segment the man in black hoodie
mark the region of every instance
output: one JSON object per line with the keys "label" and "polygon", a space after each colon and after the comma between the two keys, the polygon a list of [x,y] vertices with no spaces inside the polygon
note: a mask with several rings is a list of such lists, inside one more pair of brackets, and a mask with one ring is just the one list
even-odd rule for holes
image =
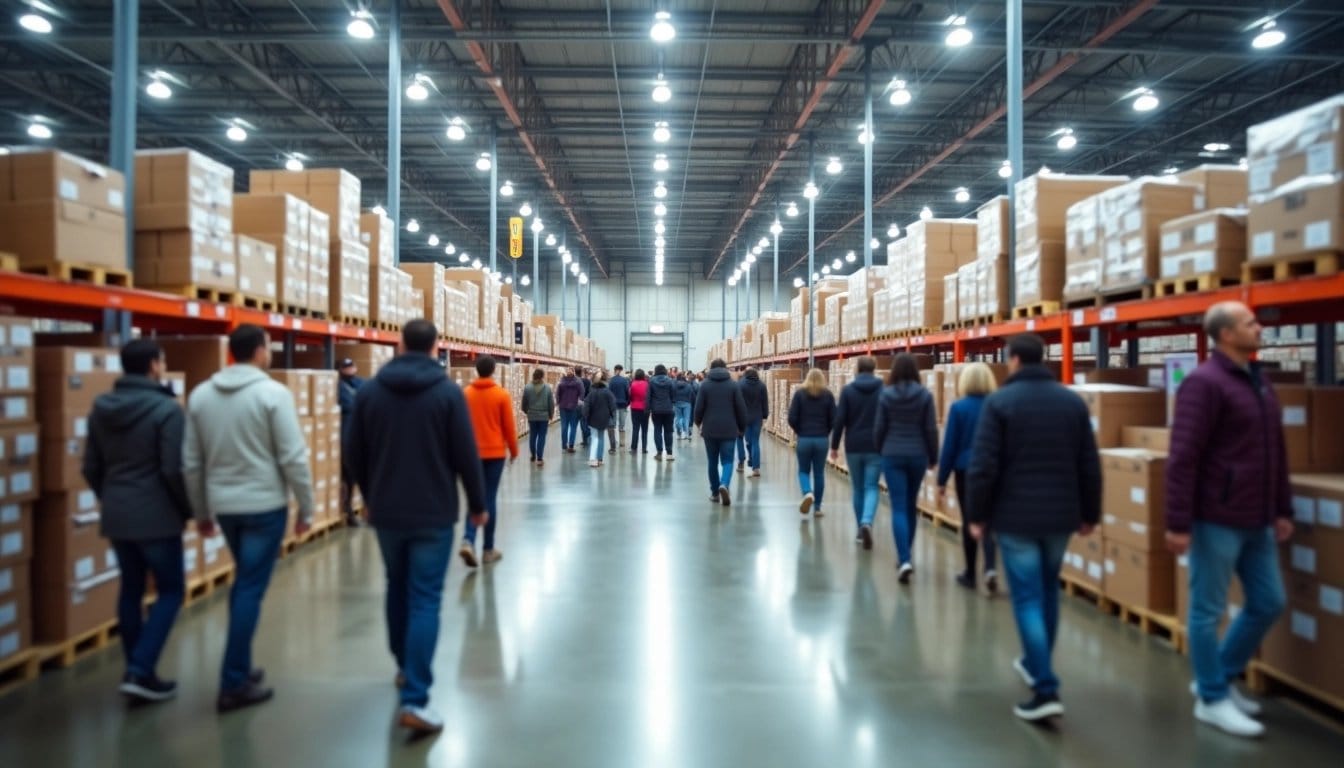
{"label": "man in black hoodie", "polygon": [[700,428],[706,448],[708,474],[712,500],[727,506],[731,504],[730,487],[733,470],[733,452],[736,439],[744,433],[747,423],[747,411],[741,390],[733,380],[723,359],[716,359],[711,364],[710,374],[700,389],[695,405],[693,421]]}
{"label": "man in black hoodie", "polygon": [[877,362],[870,356],[861,356],[856,362],[857,374],[854,380],[843,388],[831,437],[831,459],[838,459],[838,450],[844,437],[845,455],[851,480],[853,506],[859,533],[859,542],[870,551],[873,545],[872,526],[880,498],[878,485],[882,470],[882,458],[875,441],[874,430],[882,388],[882,380],[875,375]]}
{"label": "man in black hoodie", "polygon": [[[166,368],[162,350],[153,340],[140,339],[127,343],[121,351],[122,375],[111,392],[98,396],[88,420],[88,439],[81,472],[101,503],[100,532],[112,542],[121,573],[118,618],[126,669],[119,691],[131,700],[160,701],[175,697],[176,683],[157,678],[156,666],[185,596],[182,531],[191,514],[182,472],[182,445],[186,419],[171,390],[164,387],[161,379]],[[153,574],[157,595],[146,619],[142,613],[147,574]]]}
{"label": "man in black hoodie", "polygon": [[420,733],[441,731],[444,720],[428,706],[433,656],[438,637],[442,589],[452,551],[458,512],[458,480],[465,492],[473,526],[484,527],[487,521],[483,470],[463,392],[446,375],[444,368],[432,355],[438,336],[435,326],[424,319],[408,322],[403,331],[403,353],[386,365],[358,391],[343,455],[368,507],[370,524],[375,528],[387,575],[386,611],[391,650],[397,662],[401,704],[399,724]]}
{"label": "man in black hoodie", "polygon": [[608,382],[608,387],[616,402],[615,427],[619,433],[619,441],[614,436],[611,446],[613,450],[623,444],[623,441],[630,404],[630,379],[624,376],[624,367],[618,364],[614,368],[614,374]]}
{"label": "man in black hoodie", "polygon": [[674,461],[673,450],[673,442],[675,410],[675,382],[668,374],[667,368],[661,364],[656,366],[654,377],[649,381],[648,396],[648,407],[653,424],[654,439],[656,451],[655,460],[662,462],[665,450],[667,461]]}
{"label": "man in black hoodie", "polygon": [[754,368],[748,368],[739,383],[745,405],[747,421],[745,429],[743,451],[739,453],[738,470],[744,470],[744,458],[749,461],[751,472],[750,477],[759,478],[761,462],[760,438],[764,419],[769,418],[769,404],[767,387],[760,380],[758,371]]}

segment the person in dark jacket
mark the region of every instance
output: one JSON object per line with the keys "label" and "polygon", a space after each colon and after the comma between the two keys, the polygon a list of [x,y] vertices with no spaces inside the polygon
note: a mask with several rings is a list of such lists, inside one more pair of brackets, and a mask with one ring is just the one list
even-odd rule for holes
{"label": "person in dark jacket", "polygon": [[658,365],[655,369],[655,376],[649,381],[648,398],[648,406],[652,419],[656,454],[655,460],[661,461],[665,450],[667,461],[673,461],[673,425],[675,413],[675,382],[667,373],[666,366]]}
{"label": "person in dark jacket", "polygon": [[[352,358],[344,358],[336,364],[339,375],[338,384],[338,400],[341,416],[341,439],[343,443],[348,428],[349,418],[353,410],[355,395],[364,382],[357,374],[357,366]],[[341,509],[348,527],[359,527],[360,521],[353,508],[353,483],[346,470],[342,466],[341,475]]]}
{"label": "person in dark jacket", "polygon": [[913,551],[918,519],[916,505],[920,486],[926,470],[936,466],[938,451],[938,438],[934,400],[921,383],[916,359],[911,355],[904,353],[895,358],[886,386],[880,396],[874,428],[874,441],[881,455],[892,508],[893,530],[899,563],[899,580],[907,585],[914,572]]}
{"label": "person in dark jacket", "polygon": [[555,398],[550,385],[545,382],[545,372],[538,368],[533,371],[531,384],[523,389],[520,406],[529,423],[529,446],[533,465],[537,467],[544,466],[544,452],[549,424],[555,410]]}
{"label": "person in dark jacket", "polygon": [[585,394],[584,386],[578,377],[579,368],[571,372],[567,371],[558,384],[555,393],[557,405],[560,411],[561,423],[562,450],[567,453],[574,453],[580,415],[579,408]]}
{"label": "person in dark jacket", "polygon": [[[940,502],[945,499],[948,480],[955,470],[955,488],[964,521],[967,500],[966,475],[969,468],[973,440],[984,400],[998,388],[992,369],[985,363],[968,364],[960,373],[957,383],[957,391],[960,398],[949,410],[938,470],[937,486]],[[992,593],[997,591],[996,548],[993,532],[987,530],[978,542],[971,534],[970,525],[962,525],[961,535],[966,568],[956,579],[960,586],[974,590],[977,584],[977,550],[983,547],[986,587]]]}
{"label": "person in dark jacket", "polygon": [[691,431],[691,420],[695,394],[695,390],[684,373],[678,373],[674,382],[674,431],[678,440],[688,437]]}
{"label": "person in dark jacket", "polygon": [[434,324],[422,319],[409,322],[403,330],[404,353],[386,364],[358,393],[343,455],[366,501],[385,564],[387,582],[386,609],[390,646],[401,674],[399,724],[416,732],[438,732],[444,720],[428,707],[434,651],[437,643],[443,586],[454,543],[454,528],[458,518],[458,482],[465,493],[472,526],[484,527],[488,521],[484,475],[471,420],[462,390],[446,376],[443,366],[431,356],[439,338]]}
{"label": "person in dark jacket", "polygon": [[[1166,541],[1176,555],[1188,553],[1190,594],[1188,624],[1190,656],[1195,676],[1195,719],[1231,734],[1248,737],[1261,736],[1265,727],[1252,718],[1261,708],[1233,685],[1286,605],[1286,598],[1276,548],[1294,535],[1293,508],[1281,405],[1266,375],[1252,358],[1259,348],[1262,329],[1253,312],[1243,304],[1230,302],[1213,305],[1206,313],[1203,329],[1215,348],[1207,360],[1185,378],[1177,392],[1166,471]],[[1246,602],[1220,643],[1217,628],[1226,608],[1228,586],[1234,572],[1243,586]]]}
{"label": "person in dark jacket", "polygon": [[874,430],[882,387],[881,379],[875,375],[877,363],[871,356],[861,356],[856,362],[856,377],[841,392],[830,443],[831,459],[838,459],[838,451],[843,436],[846,461],[851,479],[852,499],[859,541],[865,549],[871,550],[873,545],[872,528],[879,500],[879,481],[882,469],[881,455],[874,439]]}
{"label": "person in dark jacket", "polygon": [[[175,697],[177,684],[157,677],[157,664],[185,596],[182,532],[191,512],[182,471],[182,450],[185,414],[161,380],[166,367],[162,351],[154,340],[140,339],[127,343],[120,352],[123,373],[111,392],[98,396],[87,421],[88,435],[81,473],[101,503],[100,533],[112,542],[121,573],[117,613],[126,667],[120,688],[122,694],[135,701],[162,701]],[[146,617],[142,613],[148,573],[153,575],[157,596]]]}
{"label": "person in dark jacket", "polygon": [[715,359],[711,364],[710,374],[700,391],[695,404],[693,421],[700,429],[705,444],[711,500],[728,507],[731,503],[730,491],[733,468],[733,449],[735,441],[744,431],[747,423],[746,408],[742,395],[722,359]]}
{"label": "person in dark jacket", "polygon": [[798,476],[802,497],[799,507],[800,514],[806,515],[814,511],[816,517],[824,516],[822,507],[825,485],[825,463],[828,439],[836,422],[836,404],[834,396],[828,388],[825,374],[816,368],[809,370],[802,387],[793,395],[788,414],[788,422],[796,437],[795,451],[798,464]]}
{"label": "person in dark jacket", "polygon": [[747,424],[744,437],[745,446],[738,456],[738,470],[744,470],[744,459],[749,460],[751,471],[750,477],[760,478],[761,454],[760,438],[764,420],[769,417],[768,389],[760,379],[759,372],[754,368],[748,368],[739,383],[747,410]]}
{"label": "person in dark jacket", "polygon": [[615,426],[618,432],[619,441],[613,440],[611,450],[623,446],[624,435],[626,431],[627,417],[630,406],[630,379],[624,376],[624,367],[618,364],[614,368],[614,374],[608,382],[608,388],[615,399],[617,408]]}
{"label": "person in dark jacket", "polygon": [[1077,394],[1060,384],[1043,364],[1045,343],[1035,334],[1022,334],[1008,340],[1009,380],[984,402],[975,436],[968,473],[964,516],[977,540],[992,529],[998,536],[1002,565],[1007,576],[1024,656],[1013,663],[1020,676],[1033,687],[1033,698],[1014,707],[1015,715],[1030,722],[1062,715],[1064,710],[1058,696],[1059,682],[1053,670],[1051,659],[1059,618],[1060,569],[1069,539],[1075,532],[1089,536],[1101,518],[1101,472],[1099,455],[1087,406]]}
{"label": "person in dark jacket", "polygon": [[605,453],[605,438],[614,421],[617,408],[616,401],[607,384],[604,373],[595,374],[589,394],[585,400],[585,418],[588,425],[595,433],[595,438],[591,446],[589,467],[602,467]]}
{"label": "person in dark jacket", "polygon": [[[590,374],[580,368],[575,368],[583,388],[583,399],[586,400],[592,388],[592,379]],[[580,446],[585,448],[589,445],[591,434],[591,429],[586,420],[581,416],[579,422],[580,431],[581,435]]]}

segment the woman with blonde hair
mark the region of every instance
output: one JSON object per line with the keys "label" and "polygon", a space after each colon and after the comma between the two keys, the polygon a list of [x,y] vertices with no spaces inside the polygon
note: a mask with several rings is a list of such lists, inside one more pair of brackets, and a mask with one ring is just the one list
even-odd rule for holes
{"label": "woman with blonde hair", "polygon": [[[957,380],[957,394],[960,399],[950,407],[939,464],[937,484],[940,501],[945,498],[948,478],[955,471],[955,487],[963,521],[961,535],[966,567],[956,578],[958,584],[973,591],[976,587],[977,543],[971,534],[967,514],[966,474],[969,467],[975,433],[984,399],[998,388],[993,371],[985,363],[977,362],[964,366]],[[997,592],[996,555],[996,543],[992,534],[988,530],[979,543],[983,546],[986,588],[992,593]]]}
{"label": "woman with blonde hair", "polygon": [[834,395],[829,391],[825,374],[814,367],[808,373],[801,388],[795,393],[789,408],[788,422],[796,435],[796,451],[800,489],[803,495],[799,508],[801,514],[806,515],[815,509],[815,517],[823,516],[822,506],[825,484],[825,468],[831,430],[835,425],[836,403]]}

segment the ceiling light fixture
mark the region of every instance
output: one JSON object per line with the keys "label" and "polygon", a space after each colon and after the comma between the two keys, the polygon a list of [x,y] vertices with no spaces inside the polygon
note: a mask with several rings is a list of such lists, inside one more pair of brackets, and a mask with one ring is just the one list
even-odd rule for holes
{"label": "ceiling light fixture", "polygon": [[833,261],[831,266],[833,270],[837,271],[843,268],[844,262],[841,258],[837,258]]}
{"label": "ceiling light fixture", "polygon": [[754,264],[757,260],[757,256],[760,255],[753,251],[747,255],[746,260],[747,264]]}
{"label": "ceiling light fixture", "polygon": [[372,39],[375,34],[375,30],[372,24],[373,16],[369,11],[362,9],[350,11],[351,19],[347,27],[347,31],[350,36],[362,40]]}
{"label": "ceiling light fixture", "polygon": [[300,155],[296,154],[290,154],[286,160],[285,165],[286,170],[292,172],[300,172],[304,170],[304,165]]}
{"label": "ceiling light fixture", "polygon": [[247,140],[248,134],[245,128],[235,122],[229,126],[226,131],[226,137],[232,141],[237,142],[242,142]]}
{"label": "ceiling light fixture", "polygon": [[577,262],[572,262],[570,265],[570,271],[572,275],[578,275],[580,271],[580,268]]}
{"label": "ceiling light fixture", "polygon": [[471,263],[472,269],[482,269],[482,264],[479,259],[474,259]]}
{"label": "ceiling light fixture", "polygon": [[828,275],[831,273],[831,269],[830,265],[824,265],[821,270],[823,275]]}
{"label": "ceiling light fixture", "polygon": [[661,287],[663,284],[663,279],[661,274],[657,274],[655,277],[655,285]]}
{"label": "ceiling light fixture", "polygon": [[478,171],[485,172],[489,171],[492,166],[492,159],[489,152],[481,152],[475,163],[475,166]]}
{"label": "ceiling light fixture", "polygon": [[519,210],[521,216],[527,217],[532,215],[533,210],[529,202],[524,202]]}
{"label": "ceiling light fixture", "polygon": [[1134,97],[1132,107],[1135,111],[1142,112],[1147,112],[1155,110],[1160,104],[1160,100],[1152,89],[1145,87],[1140,87],[1126,95]]}
{"label": "ceiling light fixture", "polygon": [[379,204],[374,206],[370,211],[381,216],[386,216],[387,212],[385,208]]}
{"label": "ceiling light fixture", "polygon": [[146,88],[146,93],[151,97],[160,100],[166,100],[171,98],[173,93],[171,87],[161,79],[161,75],[158,72],[151,74],[151,79]]}
{"label": "ceiling light fixture", "polygon": [[660,72],[657,77],[652,93],[652,99],[657,103],[666,103],[670,101],[672,97],[672,91],[662,72]]}
{"label": "ceiling light fixture", "polygon": [[782,223],[777,217],[772,224],[770,228],[771,233],[777,236],[782,233],[783,229]]}
{"label": "ceiling light fixture", "polygon": [[27,133],[30,137],[41,140],[47,140],[52,138],[54,134],[52,130],[41,118],[37,118],[27,126]]}
{"label": "ceiling light fixture", "polygon": [[1229,151],[1231,148],[1229,144],[1220,142],[1212,142],[1204,144],[1204,151],[1212,153]]}
{"label": "ceiling light fixture", "polygon": [[406,96],[413,101],[423,101],[427,99],[429,95],[429,90],[428,86],[433,85],[432,81],[428,76],[421,73],[416,73],[406,90]]}
{"label": "ceiling light fixture", "polygon": [[889,239],[894,240],[898,237],[900,233],[900,229],[898,225],[893,222],[888,228],[886,233]]}
{"label": "ceiling light fixture", "polygon": [[662,248],[666,246],[666,241],[664,237],[659,236],[655,238],[655,246],[658,248]]}
{"label": "ceiling light fixture", "polygon": [[539,235],[544,229],[544,223],[539,217],[534,219],[532,224],[531,229],[534,234]]}
{"label": "ceiling light fixture", "polygon": [[804,280],[800,277],[796,277],[793,282],[794,288],[801,288],[804,284]]}
{"label": "ceiling light fixture", "polygon": [[579,280],[580,284],[585,285],[589,282],[588,276],[584,273],[580,273]]}
{"label": "ceiling light fixture", "polygon": [[786,210],[786,215],[791,218],[799,216],[799,211],[798,207],[795,202],[790,202]]}
{"label": "ceiling light fixture", "polygon": [[860,126],[859,130],[858,141],[859,145],[866,145],[871,137],[871,135],[866,126]]}
{"label": "ceiling light fixture", "polygon": [[846,253],[845,261],[849,263],[856,263],[857,257],[855,251],[851,250]]}
{"label": "ceiling light fixture", "polygon": [[662,199],[667,196],[667,190],[662,180],[658,181],[654,191],[655,198]]}
{"label": "ceiling light fixture", "polygon": [[958,187],[954,193],[954,198],[957,203],[967,203],[970,199],[970,194],[967,188],[963,187]]}
{"label": "ceiling light fixture", "polygon": [[812,274],[812,282],[815,283],[820,280],[820,274],[816,272],[815,272],[813,273]]}
{"label": "ceiling light fixture", "polygon": [[1064,151],[1069,151],[1075,148],[1078,142],[1073,130],[1071,127],[1063,127],[1056,131],[1049,136],[1053,137],[1058,136],[1057,143],[1057,149]]}
{"label": "ceiling light fixture", "polygon": [[455,116],[449,120],[449,122],[446,133],[448,139],[452,141],[463,141],[466,137],[466,129],[465,124],[462,118]]}
{"label": "ceiling light fixture", "polygon": [[764,248],[759,245],[755,245],[751,250],[751,254],[759,256],[763,252]]}
{"label": "ceiling light fixture", "polygon": [[929,220],[933,218],[933,212],[929,206],[924,206],[921,210],[919,214],[920,219],[925,221]]}
{"label": "ceiling light fixture", "polygon": [[815,183],[809,180],[806,185],[803,191],[804,197],[810,200],[817,198],[819,194],[819,191]]}
{"label": "ceiling light fixture", "polygon": [[440,241],[439,237],[435,234],[431,234],[428,238],[428,245],[431,247],[437,247]]}
{"label": "ceiling light fixture", "polygon": [[418,233],[420,230],[420,226],[419,221],[413,218],[408,222],[406,226],[406,230],[411,233]]}
{"label": "ceiling light fixture", "polygon": [[468,254],[465,252],[459,255],[459,263],[464,263],[464,264],[468,262],[470,258]]}
{"label": "ceiling light fixture", "polygon": [[667,215],[667,209],[664,203],[659,202],[654,208],[654,212],[657,217],[662,217]]}
{"label": "ceiling light fixture", "polygon": [[966,25],[967,21],[964,15],[953,15],[944,23],[951,28],[945,38],[945,43],[948,47],[957,48],[963,47],[973,42],[973,33]]}
{"label": "ceiling light fixture", "polygon": [[506,179],[500,190],[500,194],[505,197],[511,197],[515,191],[511,181]]}
{"label": "ceiling light fixture", "polygon": [[25,29],[31,32],[39,34],[48,34],[52,32],[53,26],[47,18],[39,14],[33,13],[27,13],[19,17],[18,22]]}
{"label": "ceiling light fixture", "polygon": [[660,121],[655,123],[655,128],[653,132],[653,139],[659,143],[665,143],[669,141],[671,137],[669,123],[665,121]]}
{"label": "ceiling light fixture", "polygon": [[665,234],[666,230],[665,224],[660,220],[655,225],[654,229],[655,233],[660,235]]}
{"label": "ceiling light fixture", "polygon": [[1261,31],[1252,39],[1252,47],[1259,50],[1263,50],[1275,47],[1283,43],[1286,39],[1286,35],[1282,30],[1278,28],[1275,21],[1269,20],[1259,27]]}
{"label": "ceiling light fixture", "polygon": [[520,278],[520,282],[523,287],[529,286],[531,282],[530,276],[525,274]]}
{"label": "ceiling light fixture", "polygon": [[670,168],[670,164],[665,154],[660,153],[655,156],[653,166],[654,172],[667,172]]}
{"label": "ceiling light fixture", "polygon": [[880,241],[875,237],[870,241],[871,248],[875,251],[879,249],[881,245]]}
{"label": "ceiling light fixture", "polygon": [[554,234],[547,235],[546,242],[547,247],[555,247],[557,240]]}
{"label": "ceiling light fixture", "polygon": [[1013,175],[1013,171],[1011,161],[1005,160],[998,170],[998,175],[1004,179],[1009,179]]}
{"label": "ceiling light fixture", "polygon": [[891,93],[889,100],[891,105],[897,107],[905,106],[911,103],[912,99],[912,93],[908,88],[907,81],[900,79],[894,79],[890,85]]}
{"label": "ceiling light fixture", "polygon": [[671,21],[671,14],[666,11],[657,11],[654,17],[655,21],[650,30],[650,36],[653,41],[659,44],[665,44],[673,40],[676,35],[676,30]]}
{"label": "ceiling light fixture", "polygon": [[450,256],[456,254],[456,249],[454,245],[450,242],[445,246],[444,251],[445,255]]}
{"label": "ceiling light fixture", "polygon": [[1173,176],[1177,174],[1179,169],[1174,165],[1168,165],[1162,172],[1162,176]]}
{"label": "ceiling light fixture", "polygon": [[837,156],[831,156],[825,169],[828,174],[833,175],[838,175],[844,169]]}

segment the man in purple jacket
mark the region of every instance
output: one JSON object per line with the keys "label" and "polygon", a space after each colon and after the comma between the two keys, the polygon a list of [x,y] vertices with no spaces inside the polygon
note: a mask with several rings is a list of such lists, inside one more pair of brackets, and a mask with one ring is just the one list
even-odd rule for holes
{"label": "man in purple jacket", "polygon": [[[1223,302],[1208,309],[1203,329],[1215,347],[1209,358],[1185,379],[1178,390],[1167,469],[1166,544],[1177,556],[1188,553],[1190,598],[1188,625],[1190,653],[1195,676],[1195,719],[1234,735],[1257,738],[1265,727],[1252,718],[1261,708],[1232,686],[1285,606],[1286,597],[1278,565],[1277,544],[1288,540],[1293,534],[1291,495],[1280,403],[1252,356],[1259,348],[1262,328],[1252,311],[1242,303]],[[1234,572],[1244,588],[1246,604],[1219,643],[1218,624],[1226,607],[1227,589]]]}

